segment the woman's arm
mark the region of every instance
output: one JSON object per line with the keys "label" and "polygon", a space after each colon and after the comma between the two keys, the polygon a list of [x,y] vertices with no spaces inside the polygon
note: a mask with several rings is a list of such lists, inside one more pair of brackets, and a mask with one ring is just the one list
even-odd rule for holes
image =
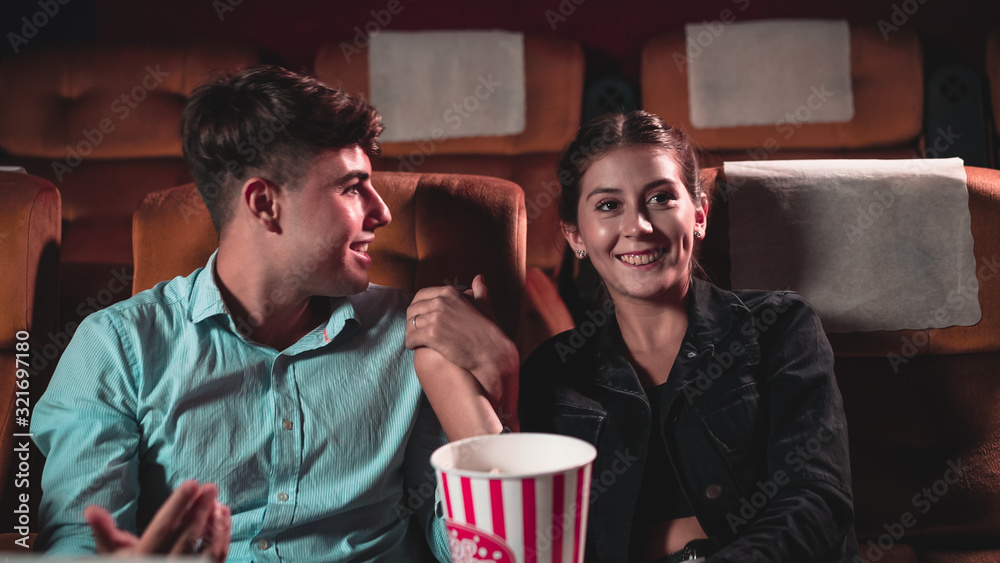
{"label": "woman's arm", "polygon": [[492,310],[482,276],[476,276],[471,289],[463,294],[453,287],[426,288],[419,291],[407,311],[406,346],[415,350],[415,367],[425,392],[450,440],[488,433],[497,433],[506,428],[518,430],[517,412],[519,359],[515,345],[492,320]]}
{"label": "woman's arm", "polygon": [[496,434],[502,432],[503,425],[476,379],[470,372],[453,364],[433,348],[423,347],[415,350],[414,360],[416,372],[422,387],[449,440],[454,441],[469,437],[487,434]]}

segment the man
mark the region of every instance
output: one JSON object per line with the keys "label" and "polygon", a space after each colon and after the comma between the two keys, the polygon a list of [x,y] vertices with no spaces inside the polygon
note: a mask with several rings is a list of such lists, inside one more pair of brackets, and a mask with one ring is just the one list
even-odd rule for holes
{"label": "man", "polygon": [[[194,91],[183,114],[184,155],[221,240],[205,267],[89,316],[74,336],[34,414],[32,432],[45,456],[39,546],[53,553],[202,553],[215,560],[405,560],[419,557],[424,540],[438,559],[448,560],[446,537],[432,497],[413,504],[412,492],[434,490],[428,455],[446,440],[414,373],[414,357],[404,347],[418,348],[417,361],[431,388],[445,386],[439,374],[426,374],[425,366],[441,366],[452,380],[481,395],[477,381],[499,381],[517,367],[513,344],[477,310],[486,307],[485,286],[477,278],[472,303],[448,288],[423,291],[413,303],[420,310],[407,320],[408,295],[368,283],[368,246],[391,219],[389,211],[370,183],[371,159],[379,154],[380,119],[372,106],[305,76],[273,67],[258,67],[207,84]],[[448,330],[420,331],[419,311],[436,327],[450,314],[471,318],[475,340],[496,344],[459,350],[445,339]],[[476,418],[447,418],[451,437],[499,430],[500,423],[488,403],[480,399]],[[504,402],[493,385],[494,404]]]}

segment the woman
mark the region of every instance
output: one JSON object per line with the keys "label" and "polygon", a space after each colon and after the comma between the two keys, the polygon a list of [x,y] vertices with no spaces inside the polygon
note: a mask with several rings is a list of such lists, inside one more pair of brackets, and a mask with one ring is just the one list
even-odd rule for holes
{"label": "woman", "polygon": [[564,234],[577,257],[590,260],[603,281],[610,302],[589,314],[592,323],[550,339],[532,354],[521,370],[519,411],[521,430],[553,432],[579,437],[596,446],[586,558],[603,561],[678,561],[707,556],[707,561],[786,561],[795,563],[856,560],[846,425],[834,376],[832,353],[815,313],[793,292],[725,291],[692,276],[698,242],[705,236],[709,202],[700,184],[694,151],[684,134],[649,113],[601,116],[583,127],[562,158],[558,171],[563,188],[560,210]]}

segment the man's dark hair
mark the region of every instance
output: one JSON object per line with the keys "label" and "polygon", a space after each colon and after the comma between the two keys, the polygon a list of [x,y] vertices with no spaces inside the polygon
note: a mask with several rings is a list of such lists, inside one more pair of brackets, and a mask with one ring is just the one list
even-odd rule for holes
{"label": "man's dark hair", "polygon": [[273,66],[259,66],[212,80],[193,91],[182,115],[183,154],[217,231],[221,232],[233,216],[239,191],[243,183],[252,176],[261,176],[292,190],[300,189],[300,180],[320,151],[358,145],[371,159],[381,154],[377,138],[382,130],[381,118],[371,105],[338,89],[332,88],[312,77]]}

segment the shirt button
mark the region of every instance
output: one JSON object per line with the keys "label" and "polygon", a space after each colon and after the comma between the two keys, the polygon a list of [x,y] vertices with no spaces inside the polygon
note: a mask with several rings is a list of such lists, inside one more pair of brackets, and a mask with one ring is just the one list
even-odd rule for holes
{"label": "shirt button", "polygon": [[696,356],[697,355],[696,352],[692,351],[687,352],[687,356],[688,358],[692,358]]}
{"label": "shirt button", "polygon": [[270,543],[266,539],[262,539],[257,542],[257,545],[258,549],[262,550],[266,550],[270,547]]}
{"label": "shirt button", "polygon": [[287,431],[287,430],[291,430],[293,427],[293,422],[286,418],[282,422],[282,428]]}
{"label": "shirt button", "polygon": [[705,492],[705,496],[709,499],[713,500],[718,499],[721,495],[722,491],[722,487],[717,484],[711,484],[706,488]]}
{"label": "shirt button", "polygon": [[284,502],[288,500],[289,499],[289,495],[288,494],[284,492],[280,492],[277,496],[277,497],[280,502]]}

